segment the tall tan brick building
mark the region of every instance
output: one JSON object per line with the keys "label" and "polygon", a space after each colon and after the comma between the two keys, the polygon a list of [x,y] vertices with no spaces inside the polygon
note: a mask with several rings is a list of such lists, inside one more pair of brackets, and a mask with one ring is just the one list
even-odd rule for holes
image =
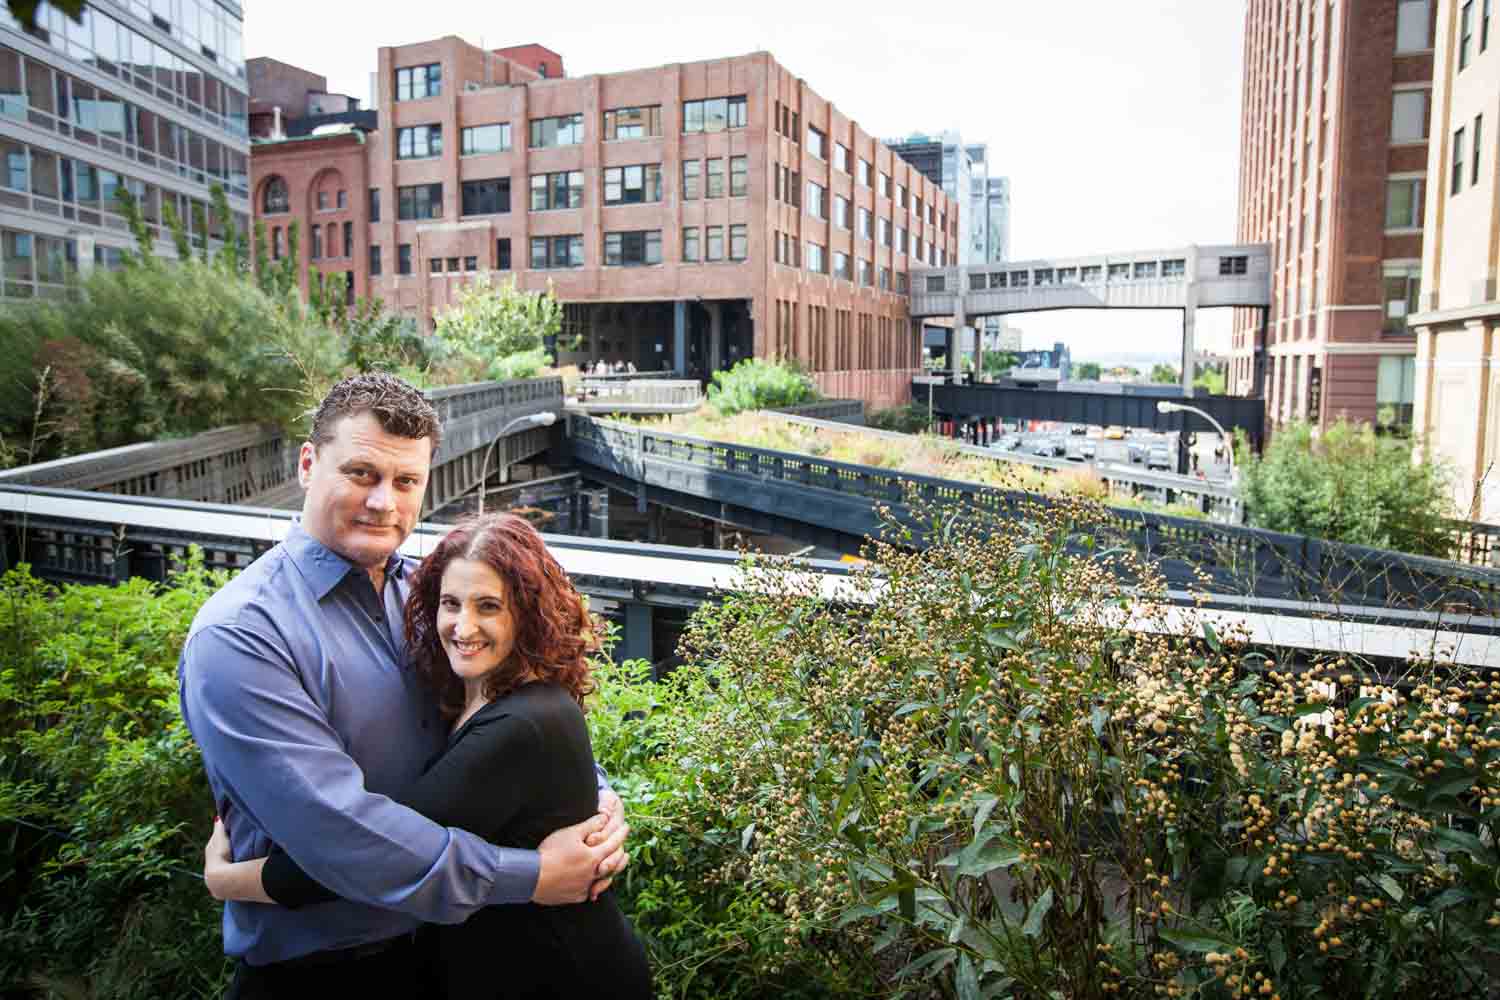
{"label": "tall tan brick building", "polygon": [[1272,244],[1272,305],[1267,318],[1250,312],[1237,316],[1232,338],[1230,392],[1264,395],[1270,425],[1298,419],[1324,424],[1341,416],[1401,427],[1412,419],[1416,342],[1407,317],[1416,310],[1421,280],[1423,208],[1426,202],[1433,60],[1433,0],[1247,0],[1238,239]]}
{"label": "tall tan brick building", "polygon": [[1495,140],[1500,124],[1500,42],[1488,0],[1440,0],[1437,11],[1431,145],[1427,171],[1432,180],[1427,193],[1420,311],[1410,319],[1417,335],[1415,423],[1430,448],[1455,468],[1455,504],[1465,517],[1492,522],[1500,518],[1500,475],[1495,468],[1500,457],[1500,297],[1495,284],[1500,261],[1500,169]]}
{"label": "tall tan brick building", "polygon": [[256,215],[273,235],[296,218],[303,232],[320,229],[319,243],[303,238],[300,254],[317,269],[350,273],[354,295],[374,295],[427,323],[479,272],[490,272],[536,291],[551,285],[566,308],[566,362],[623,359],[644,370],[676,370],[703,377],[748,356],[796,358],[828,393],[886,405],[905,400],[920,362],[919,334],[906,309],[910,269],[956,261],[958,214],[939,188],[766,53],[580,78],[560,78],[450,37],[379,51],[379,128],[254,145],[252,168]]}

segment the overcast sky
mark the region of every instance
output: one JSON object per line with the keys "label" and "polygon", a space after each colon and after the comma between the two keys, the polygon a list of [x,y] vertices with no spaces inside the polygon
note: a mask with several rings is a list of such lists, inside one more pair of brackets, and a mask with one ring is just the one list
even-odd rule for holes
{"label": "overcast sky", "polygon": [[[244,0],[246,56],[269,56],[327,76],[332,90],[367,99],[377,48],[454,34],[491,48],[537,41],[562,54],[569,77],[767,51],[871,133],[883,137],[958,129],[967,143],[987,142],[992,171],[1012,178],[1012,259],[1225,242],[1235,239],[1244,0],[1077,0],[1043,3],[1026,0],[979,0],[942,6],[904,4],[886,14],[878,3],[855,6],[764,0],[741,4],[742,13],[723,13],[724,5],[613,2],[475,3],[470,0],[315,0]],[[1030,348],[1066,339],[1076,356],[1105,351],[1175,351],[1180,337],[1180,314],[1094,311],[1036,314],[1014,318]],[[1206,348],[1227,348],[1228,312],[1200,314],[1199,335]]]}

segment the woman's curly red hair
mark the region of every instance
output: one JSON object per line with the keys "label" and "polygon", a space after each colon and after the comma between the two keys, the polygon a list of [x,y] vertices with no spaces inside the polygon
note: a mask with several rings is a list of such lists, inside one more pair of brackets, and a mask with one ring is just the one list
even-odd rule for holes
{"label": "woman's curly red hair", "polygon": [[452,671],[437,628],[443,572],[454,559],[474,560],[488,565],[505,583],[516,632],[512,655],[486,678],[485,693],[491,701],[537,680],[564,686],[580,705],[594,688],[586,655],[600,648],[599,632],[571,581],[547,549],[539,533],[525,519],[509,514],[493,514],[463,522],[447,535],[416,569],[405,611],[405,630],[414,670],[436,693],[444,716],[455,717],[464,709],[464,683]]}

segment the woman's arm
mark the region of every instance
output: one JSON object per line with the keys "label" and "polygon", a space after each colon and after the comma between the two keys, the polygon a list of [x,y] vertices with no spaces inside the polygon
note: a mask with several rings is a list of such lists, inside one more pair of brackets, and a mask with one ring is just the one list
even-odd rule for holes
{"label": "woman's arm", "polygon": [[275,903],[262,887],[262,870],[267,860],[263,858],[240,862],[233,862],[228,835],[222,821],[216,816],[212,835],[205,848],[204,875],[205,882],[213,898],[222,901],[232,900],[247,902]]}

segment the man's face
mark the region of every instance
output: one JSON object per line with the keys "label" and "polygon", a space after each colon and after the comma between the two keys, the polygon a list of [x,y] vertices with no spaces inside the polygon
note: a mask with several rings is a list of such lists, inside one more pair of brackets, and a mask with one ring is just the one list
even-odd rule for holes
{"label": "man's face", "polygon": [[418,519],[430,467],[432,444],[429,438],[412,439],[386,433],[373,413],[363,412],[343,418],[335,425],[333,438],[319,447],[304,442],[299,457],[299,479],[306,492],[302,519],[305,530],[326,547],[359,566],[379,571],[413,529]]}

